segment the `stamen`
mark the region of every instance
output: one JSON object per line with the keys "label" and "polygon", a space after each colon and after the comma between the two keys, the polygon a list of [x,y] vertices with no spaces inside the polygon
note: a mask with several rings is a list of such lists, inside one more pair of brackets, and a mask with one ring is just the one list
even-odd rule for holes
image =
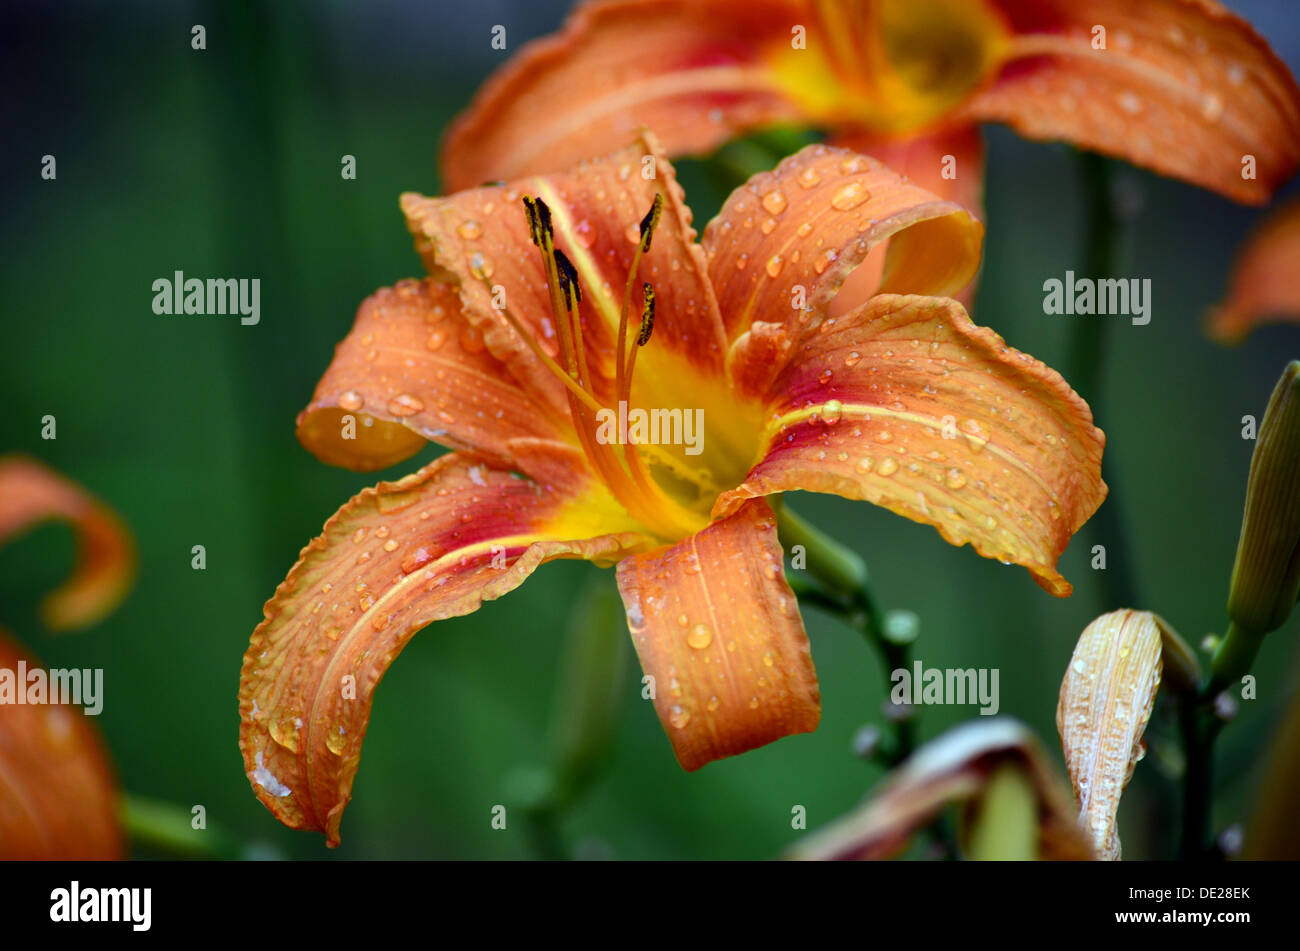
{"label": "stamen", "polygon": [[637,340],[638,347],[644,347],[649,341],[654,327],[655,311],[655,293],[652,285],[648,283],[643,283],[643,307],[641,325]]}
{"label": "stamen", "polygon": [[[590,462],[632,517],[666,537],[680,537],[701,528],[702,515],[684,508],[650,477],[642,452],[679,475],[682,465],[657,446],[607,445],[597,437],[596,415],[607,408],[597,399],[587,364],[581,315],[582,292],[578,270],[563,251],[556,248],[550,208],[541,197],[525,196],[523,202],[528,218],[530,240],[543,254],[543,265],[562,358],[568,366],[567,371],[542,350],[537,340],[508,308],[499,308],[510,328],[526,342],[547,369],[564,382],[577,437]],[[631,295],[642,255],[648,251],[664,205],[663,194],[656,194],[651,207],[640,223],[640,237],[628,275],[619,326],[615,394],[626,401],[638,350],[649,342],[654,327],[655,293],[649,282],[642,285],[641,320],[636,342],[628,355],[627,332]]]}
{"label": "stamen", "polygon": [[659,222],[664,202],[662,193],[656,193],[651,208],[643,218],[640,224],[640,249],[642,253],[649,252],[653,233]]}
{"label": "stamen", "polygon": [[660,220],[664,201],[662,193],[656,192],[651,207],[640,223],[640,239],[629,270],[620,315],[620,319],[615,358],[616,384],[615,391],[621,396],[630,392],[630,379],[625,372],[624,366],[627,359],[627,328],[632,290],[636,280],[641,256],[650,249],[654,231]]}

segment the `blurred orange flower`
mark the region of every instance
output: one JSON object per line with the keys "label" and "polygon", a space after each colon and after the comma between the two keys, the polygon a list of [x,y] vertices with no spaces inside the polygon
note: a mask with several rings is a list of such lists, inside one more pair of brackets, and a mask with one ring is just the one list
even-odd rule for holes
{"label": "blurred orange flower", "polygon": [[[50,699],[49,703],[0,702],[0,859],[115,859],[123,856],[124,842],[118,819],[116,781],[99,733],[80,711]],[[54,518],[69,521],[77,537],[78,567],[67,583],[47,597],[42,609],[48,625],[55,630],[87,625],[115,609],[130,587],[135,568],[134,550],[128,532],[116,515],[89,496],[82,488],[29,458],[11,456],[0,460],[0,544],[41,522]],[[17,680],[19,671],[35,672],[41,665],[0,629],[0,670],[11,673],[17,689],[25,690],[28,684]]]}
{"label": "blurred orange flower", "polygon": [[671,155],[702,155],[739,134],[785,122],[829,128],[832,143],[873,155],[933,192],[979,211],[983,175],[979,122],[1004,122],[1031,139],[1067,141],[1218,192],[1241,203],[1263,204],[1300,164],[1300,91],[1287,69],[1249,24],[1212,0],[903,0],[588,0],[579,4],[560,33],[528,44],[487,82],[444,139],[444,185],[449,190],[567,167],[581,157],[613,150],[641,125],[654,130]]}

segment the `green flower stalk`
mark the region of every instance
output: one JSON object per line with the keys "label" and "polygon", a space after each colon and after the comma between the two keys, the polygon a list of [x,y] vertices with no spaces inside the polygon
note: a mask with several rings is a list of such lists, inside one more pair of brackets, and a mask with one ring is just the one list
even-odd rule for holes
{"label": "green flower stalk", "polygon": [[1300,595],[1300,361],[1289,362],[1269,401],[1252,458],[1243,519],[1228,600],[1229,629],[1211,664],[1216,683],[1226,684],[1248,672],[1264,636],[1283,625]]}

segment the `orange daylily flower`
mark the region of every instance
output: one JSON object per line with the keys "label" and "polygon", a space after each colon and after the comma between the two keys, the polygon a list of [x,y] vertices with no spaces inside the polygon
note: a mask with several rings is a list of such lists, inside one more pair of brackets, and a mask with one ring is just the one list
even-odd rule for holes
{"label": "orange daylily flower", "polygon": [[1260,324],[1270,321],[1300,323],[1300,199],[1293,199],[1275,210],[1254,230],[1239,250],[1231,275],[1227,296],[1209,315],[1209,332],[1223,342],[1239,343]]}
{"label": "orange daylily flower", "polygon": [[[0,703],[0,859],[115,859],[123,856],[124,842],[118,820],[116,782],[100,734],[80,711],[59,703],[19,704],[13,696]],[[115,514],[87,495],[82,488],[30,459],[12,456],[0,460],[0,544],[43,521],[60,518],[71,523],[78,540],[78,565],[71,579],[47,598],[42,608],[48,626],[58,629],[87,625],[113,610],[128,590],[134,573],[134,553],[128,532]],[[18,683],[19,673],[36,671],[41,665],[0,629],[0,669],[13,679],[12,688],[26,690],[29,683]]]}
{"label": "orange daylily flower", "polygon": [[[470,109],[450,128],[442,151],[447,189],[565,168],[580,157],[613,149],[640,125],[652,128],[672,155],[704,154],[738,134],[783,122],[828,127],[833,143],[871,154],[940,195],[977,209],[983,169],[977,123],[1004,122],[1031,139],[1067,141],[1218,192],[1241,203],[1262,204],[1300,165],[1300,90],[1285,66],[1246,21],[1210,0],[794,0],[589,0],[579,4],[560,33],[528,44],[482,87]],[[944,175],[938,157],[954,155],[956,176]]]}
{"label": "orange daylily flower", "polygon": [[[279,819],[292,827],[321,830],[334,845],[358,765],[375,686],[414,632],[434,620],[466,614],[515,588],[543,562],[564,557],[615,565],[632,637],[677,759],[688,770],[818,725],[819,691],[796,599],[785,579],[769,494],[802,489],[868,500],[938,529],[946,540],[1027,568],[1042,587],[1063,597],[1071,588],[1054,566],[1070,538],[1106,495],[1099,471],[1104,440],[1087,407],[1058,374],[973,324],[959,304],[943,296],[965,285],[978,266],[983,227],[964,208],[936,198],[870,159],[823,146],[807,148],[734,192],[699,244],[672,167],[648,133],[624,150],[572,170],[435,198],[404,194],[401,205],[430,278],[402,282],[367,299],[298,424],[299,439],[322,460],[362,470],[389,466],[434,441],[456,450],[402,480],[362,491],[329,520],[271,599],[245,656],[240,689],[241,747],[255,792]],[[871,301],[836,318],[827,309],[849,273],[887,238],[891,246]],[[611,420],[652,410],[700,421],[698,444],[622,433]]]}

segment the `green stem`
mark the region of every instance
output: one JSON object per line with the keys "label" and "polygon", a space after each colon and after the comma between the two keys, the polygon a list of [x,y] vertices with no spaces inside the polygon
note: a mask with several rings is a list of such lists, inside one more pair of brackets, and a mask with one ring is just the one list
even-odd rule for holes
{"label": "green stem", "polygon": [[1180,706],[1180,725],[1186,762],[1183,778],[1183,805],[1178,856],[1180,860],[1203,860],[1208,853],[1213,765],[1213,743],[1223,723],[1213,710],[1214,694],[1203,694],[1182,699]]}
{"label": "green stem", "polygon": [[[891,636],[872,589],[865,561],[856,553],[842,545],[799,516],[778,500],[773,500],[781,543],[792,556],[801,552],[809,581],[797,575],[790,578],[791,586],[801,600],[820,607],[863,635],[881,657],[887,696],[892,687],[892,671],[910,665],[910,639]],[[909,705],[892,718],[893,740],[882,747],[881,756],[891,768],[906,759],[916,747],[916,726],[914,713]]]}
{"label": "green stem", "polygon": [[1226,633],[1216,650],[1211,661],[1211,677],[1205,692],[1211,696],[1215,696],[1230,684],[1239,681],[1251,668],[1262,644],[1264,635],[1256,635],[1240,627],[1234,622],[1230,622]]}
{"label": "green stem", "polygon": [[182,857],[220,859],[239,859],[245,854],[241,843],[231,835],[217,828],[193,829],[193,814],[183,806],[124,793],[119,806],[121,821],[132,843],[154,850]]}
{"label": "green stem", "polygon": [[[1086,528],[1089,549],[1098,544],[1105,546],[1107,567],[1101,571],[1100,584],[1103,611],[1139,606],[1139,597],[1134,580],[1135,570],[1128,530],[1122,516],[1124,506],[1118,480],[1106,454],[1103,459],[1103,476],[1109,487],[1108,497]],[[1085,241],[1085,265],[1087,276],[1097,279],[1112,275],[1117,265],[1117,239],[1121,224],[1111,197],[1110,163],[1106,158],[1091,152],[1081,152],[1079,156],[1087,209]],[[1065,359],[1067,382],[1090,404],[1095,416],[1102,405],[1102,376],[1105,362],[1106,342],[1112,319],[1075,316],[1068,329],[1068,352]]]}

